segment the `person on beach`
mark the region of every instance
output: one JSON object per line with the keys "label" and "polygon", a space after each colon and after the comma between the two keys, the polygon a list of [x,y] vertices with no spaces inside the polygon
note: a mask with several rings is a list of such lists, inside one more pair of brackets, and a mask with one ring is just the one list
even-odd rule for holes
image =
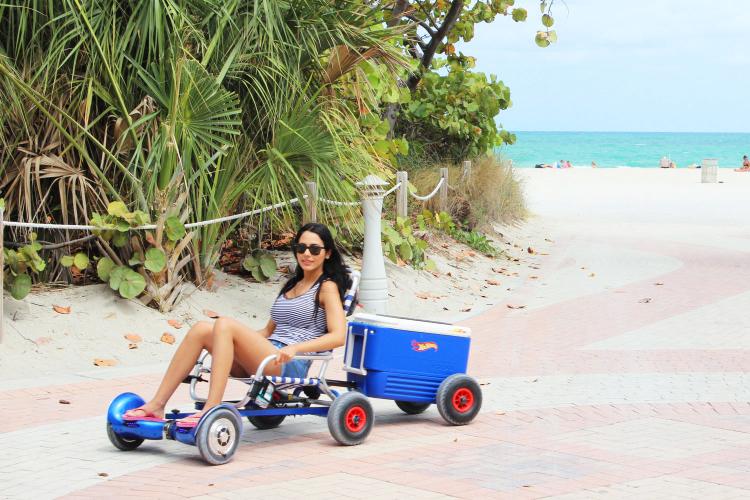
{"label": "person on beach", "polygon": [[665,156],[661,158],[659,164],[660,168],[670,168],[670,160]]}
{"label": "person on beach", "polygon": [[591,168],[598,168],[597,162],[593,161],[591,163]]}
{"label": "person on beach", "polygon": [[572,166],[569,160],[565,160],[563,166],[563,168],[572,168]]}
{"label": "person on beach", "polygon": [[164,417],[164,407],[179,385],[190,372],[204,348],[213,355],[208,396],[202,411],[180,420],[177,425],[181,427],[195,427],[205,411],[221,403],[229,376],[247,377],[255,373],[263,359],[275,353],[276,359],[265,368],[265,374],[303,378],[306,374],[312,361],[293,358],[300,353],[328,351],[344,344],[346,323],[342,302],[345,292],[351,285],[351,280],[329,229],[324,224],[310,223],[301,227],[294,237],[292,247],[297,263],[295,273],[281,289],[270,311],[270,319],[264,328],[256,331],[231,318],[221,317],[214,322],[201,321],[192,326],[175,353],[153,398],[141,407],[127,411],[123,416],[123,420],[160,419]]}
{"label": "person on beach", "polygon": [[740,172],[746,172],[750,171],[750,160],[747,155],[743,156],[742,166],[741,168],[735,169],[735,171]]}

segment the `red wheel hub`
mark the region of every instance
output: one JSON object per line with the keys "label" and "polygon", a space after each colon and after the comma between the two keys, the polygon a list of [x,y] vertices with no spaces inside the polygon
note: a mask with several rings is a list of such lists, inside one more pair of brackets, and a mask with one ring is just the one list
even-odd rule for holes
{"label": "red wheel hub", "polygon": [[452,398],[452,404],[454,409],[460,413],[464,413],[468,411],[473,407],[474,401],[474,397],[472,391],[467,388],[463,387],[455,391]]}
{"label": "red wheel hub", "polygon": [[363,430],[367,421],[367,416],[365,410],[359,406],[354,406],[349,408],[345,415],[345,426],[348,432],[356,433]]}

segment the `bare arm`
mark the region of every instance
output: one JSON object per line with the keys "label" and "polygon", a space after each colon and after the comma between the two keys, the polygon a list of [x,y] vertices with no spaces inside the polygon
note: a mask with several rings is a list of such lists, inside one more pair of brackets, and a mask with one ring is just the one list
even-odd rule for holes
{"label": "bare arm", "polygon": [[268,322],[262,329],[258,330],[258,331],[261,335],[267,338],[271,337],[270,336],[274,331],[276,327],[276,326],[275,322],[271,319],[270,318]]}

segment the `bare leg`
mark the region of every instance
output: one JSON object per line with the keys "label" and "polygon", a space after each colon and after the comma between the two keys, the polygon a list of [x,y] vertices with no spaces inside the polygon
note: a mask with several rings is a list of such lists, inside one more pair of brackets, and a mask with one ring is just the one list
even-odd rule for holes
{"label": "bare leg", "polygon": [[152,414],[158,417],[163,417],[166,404],[179,385],[189,373],[194,366],[200,354],[204,348],[210,349],[213,324],[205,321],[200,321],[191,327],[175,353],[159,386],[153,398],[141,407],[144,415]]}
{"label": "bare leg", "polygon": [[[277,352],[276,348],[262,335],[231,318],[218,318],[214,324],[213,330],[212,363],[209,391],[203,412],[221,403],[233,362],[238,364],[249,374],[254,373],[264,358]],[[280,366],[273,364],[267,367],[266,374],[280,374]]]}

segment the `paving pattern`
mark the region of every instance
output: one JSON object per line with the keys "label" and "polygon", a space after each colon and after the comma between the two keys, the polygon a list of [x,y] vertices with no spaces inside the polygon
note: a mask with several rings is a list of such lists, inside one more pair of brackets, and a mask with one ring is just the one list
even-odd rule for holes
{"label": "paving pattern", "polygon": [[[374,401],[377,423],[363,446],[340,447],[330,438],[324,418],[308,417],[291,418],[275,430],[257,431],[247,427],[234,461],[220,467],[205,466],[194,448],[171,442],[146,443],[135,452],[121,452],[110,446],[104,431],[104,411],[113,396],[128,389],[148,396],[160,377],[153,370],[137,375],[117,373],[94,380],[71,375],[55,380],[28,380],[0,386],[4,414],[0,424],[0,498],[178,498],[233,499],[269,496],[280,498],[555,498],[559,499],[622,498],[750,498],[750,270],[748,250],[679,241],[595,233],[584,235],[559,227],[547,256],[535,256],[539,278],[514,291],[510,303],[529,307],[511,310],[503,303],[465,322],[474,329],[470,373],[479,379],[485,396],[482,412],[468,427],[446,426],[434,408],[418,416],[405,416],[390,401]],[[187,395],[181,390],[173,405],[186,407]]]}

